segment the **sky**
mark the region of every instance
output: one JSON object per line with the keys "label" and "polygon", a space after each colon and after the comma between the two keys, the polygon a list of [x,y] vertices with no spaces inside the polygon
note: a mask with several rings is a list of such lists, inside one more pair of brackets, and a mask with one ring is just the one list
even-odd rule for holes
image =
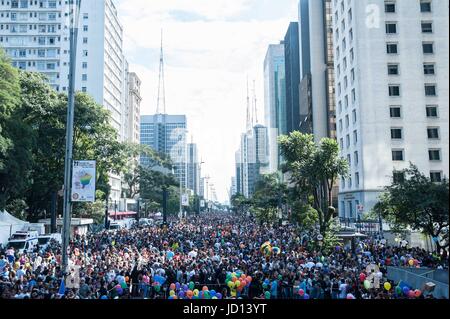
{"label": "sky", "polygon": [[250,83],[250,96],[253,96],[253,81],[255,81],[259,123],[264,124],[264,88],[263,65],[266,52],[269,44],[277,44],[284,36],[291,21],[297,21],[297,0],[115,0],[120,20],[124,28],[124,51],[132,72],[136,72],[142,82],[141,93],[143,100],[141,106],[142,115],[155,114],[157,106],[161,29],[163,29],[165,68],[166,108],[167,114],[187,114],[189,141],[193,140],[198,146],[200,159],[205,162],[202,166],[202,175],[211,177],[210,183],[214,184],[219,201],[224,202],[229,198],[228,191],[231,185],[231,177],[235,175],[235,153],[239,146],[241,133],[245,131],[246,121],[247,76]]}

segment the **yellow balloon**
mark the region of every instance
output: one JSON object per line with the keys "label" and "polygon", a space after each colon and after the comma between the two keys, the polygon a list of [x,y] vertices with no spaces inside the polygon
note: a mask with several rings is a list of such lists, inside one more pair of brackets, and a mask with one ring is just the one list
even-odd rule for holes
{"label": "yellow balloon", "polygon": [[412,266],[414,265],[414,260],[412,259],[409,260],[409,265]]}
{"label": "yellow balloon", "polygon": [[390,291],[392,287],[390,283],[388,282],[387,281],[384,285],[385,290]]}
{"label": "yellow balloon", "polygon": [[170,296],[174,296],[175,295],[175,291],[171,290],[169,294]]}

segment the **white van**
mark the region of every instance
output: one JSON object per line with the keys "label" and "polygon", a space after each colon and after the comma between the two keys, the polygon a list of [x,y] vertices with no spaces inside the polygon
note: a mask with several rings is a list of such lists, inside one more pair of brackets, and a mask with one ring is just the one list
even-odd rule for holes
{"label": "white van", "polygon": [[19,254],[28,253],[33,252],[38,243],[38,232],[36,231],[18,231],[12,235],[9,239],[8,245],[6,246],[14,248],[14,250],[19,252]]}
{"label": "white van", "polygon": [[55,241],[58,243],[62,244],[62,238],[60,233],[56,233],[54,234],[47,234],[41,235],[38,237],[38,241],[39,247],[41,250],[45,250],[53,239]]}

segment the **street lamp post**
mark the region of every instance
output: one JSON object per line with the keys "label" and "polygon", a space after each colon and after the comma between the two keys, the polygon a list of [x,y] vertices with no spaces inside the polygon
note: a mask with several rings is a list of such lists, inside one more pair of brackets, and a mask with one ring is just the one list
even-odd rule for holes
{"label": "street lamp post", "polygon": [[81,0],[69,0],[69,5],[73,12],[69,12],[70,24],[70,50],[68,102],[67,114],[66,131],[65,165],[64,182],[64,197],[63,212],[64,216],[62,234],[62,247],[62,265],[64,272],[67,268],[68,264],[68,253],[70,237],[71,208],[71,193],[73,150],[73,134],[75,103],[75,83],[76,61],[79,9]]}

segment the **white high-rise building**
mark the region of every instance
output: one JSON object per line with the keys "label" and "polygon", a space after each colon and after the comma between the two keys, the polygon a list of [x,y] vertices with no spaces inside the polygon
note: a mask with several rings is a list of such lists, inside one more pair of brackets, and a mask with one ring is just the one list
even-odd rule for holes
{"label": "white high-rise building", "polygon": [[[54,0],[41,0],[37,1],[23,0],[5,0],[0,2],[0,45],[12,59],[12,65],[24,70],[44,73],[48,78],[50,85],[59,92],[67,92],[70,54],[69,17],[69,8],[68,1]],[[118,131],[120,141],[124,140],[123,116],[127,97],[126,86],[126,72],[127,64],[124,58],[122,47],[123,39],[123,29],[118,18],[117,11],[112,0],[81,1],[77,50],[75,87],[77,91],[87,92],[99,103],[111,112],[111,125]],[[119,200],[121,196],[121,180],[119,176],[110,175],[111,200]]]}
{"label": "white high-rise building", "polygon": [[130,143],[140,144],[140,106],[142,99],[140,91],[141,81],[135,72],[127,72],[127,88],[128,96],[125,104],[124,121],[124,140]]}
{"label": "white high-rise building", "polygon": [[382,188],[392,183],[393,179],[403,177],[393,172],[409,167],[410,161],[434,181],[439,181],[449,173],[448,111],[449,99],[448,77],[449,71],[449,39],[448,35],[449,21],[449,0],[333,0],[333,19],[337,115],[337,136],[342,157],[348,159],[350,166],[350,177],[340,181],[339,204],[339,217],[356,218],[359,214],[368,212],[375,204]]}

